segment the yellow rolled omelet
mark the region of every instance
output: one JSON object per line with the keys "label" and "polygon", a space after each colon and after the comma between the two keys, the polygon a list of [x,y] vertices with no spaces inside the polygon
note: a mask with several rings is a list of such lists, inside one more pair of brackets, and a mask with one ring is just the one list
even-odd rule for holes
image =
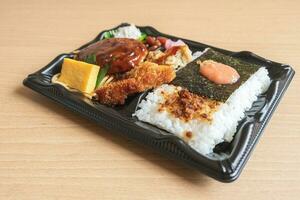
{"label": "yellow rolled omelet", "polygon": [[62,65],[61,75],[58,79],[58,81],[63,83],[69,86],[70,87],[78,90],[85,93],[91,93],[94,91],[97,79],[97,78],[100,68],[99,66],[75,60],[69,58],[65,58]]}

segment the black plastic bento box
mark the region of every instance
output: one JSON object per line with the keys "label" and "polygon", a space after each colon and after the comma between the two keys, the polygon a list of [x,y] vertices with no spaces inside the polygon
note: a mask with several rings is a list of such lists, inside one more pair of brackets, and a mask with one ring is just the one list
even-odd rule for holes
{"label": "black plastic bento box", "polygon": [[[213,47],[200,43],[161,33],[152,27],[146,26],[137,26],[140,30],[148,35],[157,36],[164,36],[173,39],[180,39],[184,41],[192,51],[203,51],[205,48],[209,47],[230,56],[252,63],[265,66],[269,72],[270,77],[272,82],[268,90],[264,93],[258,96],[258,100],[254,102],[251,109],[246,112],[246,116],[239,124],[233,141],[229,144],[220,145],[218,153],[214,153],[207,156],[203,156],[197,152],[181,139],[172,134],[140,121],[132,116],[139,101],[144,97],[147,92],[130,97],[123,106],[109,107],[90,100],[79,93],[69,91],[60,85],[51,83],[52,76],[60,72],[63,59],[67,57],[73,57],[73,53],[67,53],[59,55],[47,65],[38,71],[30,75],[23,81],[24,85],[38,92],[63,105],[67,108],[95,121],[99,124],[109,129],[114,130],[123,135],[140,143],[150,146],[163,154],[180,161],[199,170],[211,177],[223,182],[230,182],[235,180],[240,174],[242,170],[271,116],[288,86],[295,73],[290,66],[274,62],[263,58],[248,51],[234,52]],[[81,49],[99,40],[104,32],[109,30],[104,30],[95,39],[79,48]],[[116,28],[128,25],[127,23],[123,23]]]}

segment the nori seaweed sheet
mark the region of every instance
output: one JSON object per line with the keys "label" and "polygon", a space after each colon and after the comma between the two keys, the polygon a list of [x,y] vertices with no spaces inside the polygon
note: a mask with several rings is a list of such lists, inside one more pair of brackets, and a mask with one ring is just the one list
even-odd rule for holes
{"label": "nori seaweed sheet", "polygon": [[[207,97],[218,101],[225,102],[233,92],[243,84],[253,74],[260,68],[260,66],[243,61],[223,54],[218,52],[211,49],[207,49],[207,51],[198,58],[188,64],[183,68],[179,70],[176,74],[176,78],[172,82],[172,84],[183,87],[194,93],[198,95],[206,96]],[[232,84],[222,84],[224,85],[216,84],[203,76],[199,72],[199,64],[195,63],[199,60],[202,62],[206,60],[213,60],[230,66],[236,69],[240,76],[240,79],[236,83]]]}

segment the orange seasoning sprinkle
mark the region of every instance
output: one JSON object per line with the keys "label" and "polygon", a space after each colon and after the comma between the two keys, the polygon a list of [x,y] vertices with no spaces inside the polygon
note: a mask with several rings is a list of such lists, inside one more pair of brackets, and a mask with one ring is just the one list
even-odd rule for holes
{"label": "orange seasoning sprinkle", "polygon": [[185,89],[183,89],[179,91],[171,94],[163,94],[164,96],[165,101],[160,106],[158,110],[161,112],[161,111],[166,110],[177,118],[180,118],[181,120],[188,121],[194,119],[199,119],[199,120],[207,122],[211,122],[213,114],[217,109],[220,104],[220,102],[204,97],[194,94]]}

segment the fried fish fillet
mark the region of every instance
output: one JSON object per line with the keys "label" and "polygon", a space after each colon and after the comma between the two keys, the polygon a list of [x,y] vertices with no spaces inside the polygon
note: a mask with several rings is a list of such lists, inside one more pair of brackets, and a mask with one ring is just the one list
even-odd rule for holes
{"label": "fried fish fillet", "polygon": [[99,102],[103,104],[111,105],[115,105],[124,104],[127,96],[132,94],[145,91],[149,89],[154,88],[163,84],[171,82],[175,77],[176,75],[173,67],[166,65],[159,65],[155,63],[149,62],[144,62],[130,71],[125,74],[122,79],[111,83],[100,88],[96,92]]}

